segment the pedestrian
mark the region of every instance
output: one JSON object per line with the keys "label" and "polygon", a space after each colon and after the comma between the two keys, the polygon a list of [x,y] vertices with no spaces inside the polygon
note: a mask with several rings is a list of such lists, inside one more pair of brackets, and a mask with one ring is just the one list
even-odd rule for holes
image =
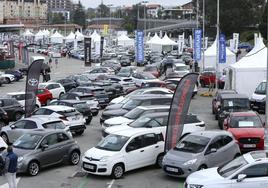
{"label": "pedestrian", "polygon": [[4,150],[7,148],[1,146],[0,149],[0,176],[4,175],[5,173],[5,158],[3,154],[4,154]]}
{"label": "pedestrian", "polygon": [[50,56],[49,61],[49,67],[52,68],[52,60]]}
{"label": "pedestrian", "polygon": [[55,59],[55,65],[57,69],[58,66],[58,59]]}
{"label": "pedestrian", "polygon": [[5,160],[5,167],[6,175],[5,173],[8,182],[9,188],[17,188],[16,178],[17,164],[18,157],[13,151],[13,150],[12,146],[8,146],[7,149],[7,154]]}

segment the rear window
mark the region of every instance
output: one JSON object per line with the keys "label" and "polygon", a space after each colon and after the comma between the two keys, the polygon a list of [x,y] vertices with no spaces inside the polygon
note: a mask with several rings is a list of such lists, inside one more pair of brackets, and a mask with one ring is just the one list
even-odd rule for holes
{"label": "rear window", "polygon": [[69,117],[79,115],[79,112],[74,109],[72,110],[62,111],[58,111],[57,113],[66,117]]}
{"label": "rear window", "polygon": [[52,122],[43,124],[43,127],[46,129],[64,129],[65,128],[65,124],[63,122],[59,121],[55,122]]}
{"label": "rear window", "polygon": [[82,96],[81,95],[80,100],[94,100],[94,96]]}

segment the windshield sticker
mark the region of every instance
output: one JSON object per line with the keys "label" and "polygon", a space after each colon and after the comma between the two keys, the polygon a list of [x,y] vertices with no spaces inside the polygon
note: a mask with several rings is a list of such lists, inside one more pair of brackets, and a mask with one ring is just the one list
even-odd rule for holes
{"label": "windshield sticker", "polygon": [[253,127],[254,126],[254,122],[250,121],[239,121],[239,127]]}
{"label": "windshield sticker", "polygon": [[228,101],[228,106],[233,106],[233,101]]}

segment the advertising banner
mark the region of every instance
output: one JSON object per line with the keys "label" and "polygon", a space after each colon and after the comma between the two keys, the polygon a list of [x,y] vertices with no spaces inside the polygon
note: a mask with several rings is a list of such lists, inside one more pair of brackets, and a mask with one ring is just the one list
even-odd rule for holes
{"label": "advertising banner", "polygon": [[200,61],[202,57],[201,55],[202,47],[202,30],[200,29],[195,29],[194,36],[194,60],[196,61]]}
{"label": "advertising banner", "polygon": [[142,63],[144,60],[144,40],[143,42],[144,38],[143,31],[136,31],[136,53],[137,51],[136,56],[136,62],[138,63]]}
{"label": "advertising banner", "polygon": [[219,63],[226,63],[226,45],[225,36],[224,34],[220,34],[219,41]]}
{"label": "advertising banner", "polygon": [[87,66],[91,66],[91,38],[87,37],[85,37],[84,40],[84,65]]}

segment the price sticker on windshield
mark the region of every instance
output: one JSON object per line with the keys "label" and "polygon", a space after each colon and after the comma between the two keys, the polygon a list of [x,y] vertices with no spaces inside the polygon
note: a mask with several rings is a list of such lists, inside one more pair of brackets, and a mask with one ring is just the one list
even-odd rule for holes
{"label": "price sticker on windshield", "polygon": [[239,127],[253,127],[254,126],[254,122],[250,121],[239,121]]}
{"label": "price sticker on windshield", "polygon": [[232,107],[233,105],[233,101],[228,101],[228,106]]}

